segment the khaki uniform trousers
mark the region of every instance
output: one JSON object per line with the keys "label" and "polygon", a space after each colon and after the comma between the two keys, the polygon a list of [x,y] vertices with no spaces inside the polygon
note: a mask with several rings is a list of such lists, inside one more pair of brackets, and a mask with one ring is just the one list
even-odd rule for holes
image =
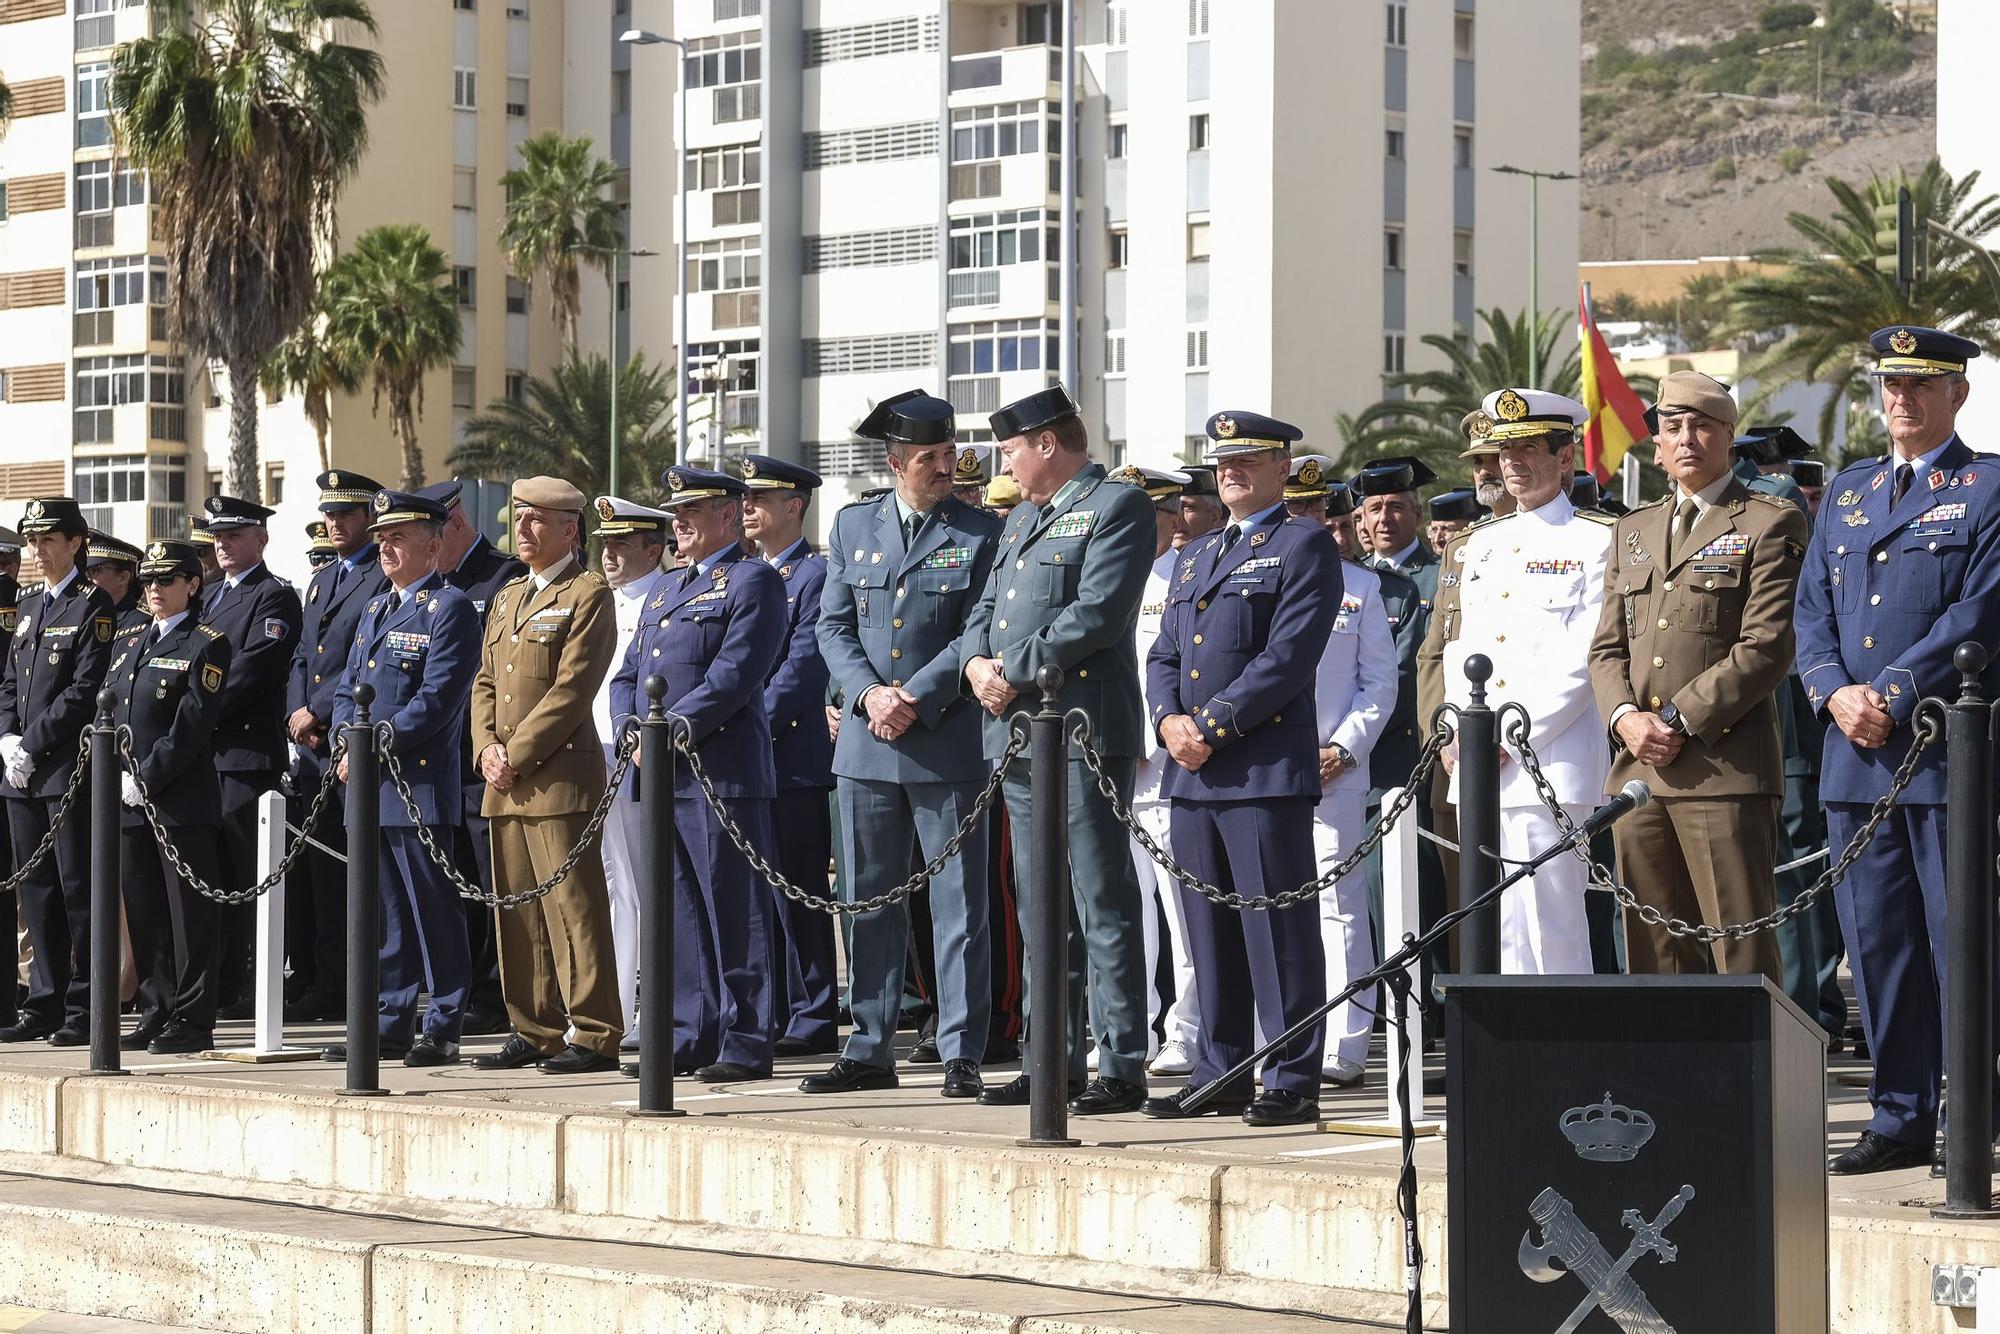
{"label": "khaki uniform trousers", "polygon": [[[1640,901],[1684,921],[1718,926],[1741,923],[1770,913],[1775,908],[1774,868],[1778,798],[1764,796],[1659,797],[1625,815],[1612,828],[1622,880]],[[1624,919],[1628,971],[1634,974],[1707,973],[1747,974],[1761,972],[1781,987],[1781,959],[1775,934],[1766,930],[1740,940],[1718,940],[1711,946],[1645,924],[1628,911]]]}
{"label": "khaki uniform trousers", "polygon": [[[499,965],[504,999],[516,1033],[547,1056],[563,1049],[566,1029],[574,1030],[574,1044],[615,1060],[623,1030],[608,893],[599,849],[589,848],[579,857],[566,880],[540,900],[515,909],[497,909]],[[589,820],[587,812],[542,817],[498,815],[489,820],[496,892],[518,894],[550,875],[581,836]]]}

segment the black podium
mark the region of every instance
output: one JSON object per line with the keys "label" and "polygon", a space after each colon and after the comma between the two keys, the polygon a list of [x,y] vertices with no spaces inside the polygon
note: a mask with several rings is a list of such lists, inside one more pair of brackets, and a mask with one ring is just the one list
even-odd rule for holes
{"label": "black podium", "polygon": [[1449,1213],[1449,1292],[1452,1330],[1472,1334],[1624,1330],[1626,1334],[1791,1334],[1828,1328],[1824,1033],[1763,977],[1578,977],[1447,977]]}

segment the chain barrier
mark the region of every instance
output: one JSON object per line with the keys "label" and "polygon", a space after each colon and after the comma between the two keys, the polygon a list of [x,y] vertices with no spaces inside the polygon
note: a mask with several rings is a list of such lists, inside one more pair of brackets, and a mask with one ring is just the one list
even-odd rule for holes
{"label": "chain barrier", "polygon": [[579,860],[593,847],[637,752],[640,719],[628,718],[615,741],[616,758],[605,787],[579,839],[549,876],[519,895],[488,892],[464,877],[451,855],[440,846],[423,817],[393,749],[394,727],[386,720],[375,723],[374,735],[384,768],[417,833],[418,839],[429,857],[463,898],[500,909],[518,909],[546,896],[567,879]]}
{"label": "chain barrier", "polygon": [[184,885],[225,906],[251,902],[283,881],[310,842],[303,833],[316,827],[337,783],[337,769],[346,749],[344,736],[335,741],[320,788],[303,819],[300,838],[293,842],[269,875],[241,891],[218,890],[194,873],[173,841],[145,785],[139,777],[130,727],[120,724],[116,732],[116,742],[126,775],[131,777],[139,800],[138,804],[158,844]]}
{"label": "chain barrier", "polygon": [[[1741,940],[1761,931],[1774,929],[1811,907],[1825,893],[1838,884],[1871,841],[1912,779],[1924,751],[1941,737],[1942,725],[1927,712],[1915,717],[1913,742],[1894,774],[1890,788],[1872,805],[1868,818],[1829,868],[1796,898],[1767,915],[1742,923],[1719,926],[1689,923],[1642,902],[1590,855],[1586,841],[1578,840],[1571,851],[1585,866],[1593,889],[1612,894],[1621,907],[1636,914],[1647,925],[1665,929],[1672,936],[1710,944],[1720,940]],[[1543,771],[1538,756],[1528,741],[1526,722],[1516,721],[1508,730],[1507,740],[1517,748],[1524,768],[1561,833],[1567,838],[1577,830]],[[1826,851],[1801,860],[1805,862],[1826,855]]]}
{"label": "chain barrier", "polygon": [[[1773,867],[1774,876],[1798,869],[1827,858],[1831,850],[1825,847]],[[1460,844],[1426,829],[1418,829],[1419,837],[1438,847],[1456,854],[1462,851]]]}
{"label": "chain barrier", "polygon": [[51,825],[28,858],[20,864],[12,876],[0,881],[0,894],[12,893],[49,854],[54,847],[57,836],[72,808],[87,776],[90,745],[90,733],[87,729],[81,739],[78,758]]}
{"label": "chain barrier", "polygon": [[1088,723],[1080,723],[1070,735],[1114,815],[1152,860],[1186,889],[1228,909],[1267,911],[1289,907],[1315,898],[1350,873],[1382,842],[1405,812],[1427,788],[1440,754],[1453,735],[1440,717],[1398,799],[1384,808],[1375,824],[1348,855],[1317,879],[1275,895],[1244,896],[1209,884],[1179,865],[1137,820],[1118,793],[1116,783],[1105,770],[1103,760],[1090,741]]}
{"label": "chain barrier", "polygon": [[764,857],[725,808],[685,729],[677,731],[674,744],[725,833],[757,873],[791,901],[815,910],[837,916],[858,916],[898,904],[928,888],[931,879],[959,852],[960,847],[997,798],[1008,768],[1029,743],[1020,734],[1010,734],[1009,743],[995,770],[971,808],[941,848],[938,855],[897,886],[871,899],[850,903],[811,892],[791,883]]}
{"label": "chain barrier", "polygon": [[343,866],[348,863],[345,852],[323,843],[307,834],[304,829],[286,822],[285,827],[287,833],[301,840]]}

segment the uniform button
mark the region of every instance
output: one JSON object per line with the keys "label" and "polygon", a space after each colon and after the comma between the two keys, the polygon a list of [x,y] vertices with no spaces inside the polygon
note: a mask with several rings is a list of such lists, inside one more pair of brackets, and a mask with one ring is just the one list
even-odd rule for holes
{"label": "uniform button", "polygon": [[1875,642],[1872,636],[1864,636],[1863,645],[1864,648],[1871,649],[1875,646]]}
{"label": "uniform button", "polygon": [[1494,684],[1496,688],[1505,688],[1506,684],[1505,680],[1496,680]]}
{"label": "uniform button", "polygon": [[1505,643],[1505,634],[1500,634],[1496,636],[1496,642]]}
{"label": "uniform button", "polygon": [[903,598],[906,593],[906,588],[900,585],[896,590],[895,594],[898,599]]}
{"label": "uniform button", "polygon": [[369,668],[374,669],[377,665],[374,660],[369,660],[367,664]]}
{"label": "uniform button", "polygon": [[1087,679],[1088,675],[1088,669],[1079,669],[1078,673],[1079,679]]}
{"label": "uniform button", "polygon": [[1018,558],[1014,566],[1018,570],[1023,569],[1025,564],[1024,560]]}
{"label": "uniform button", "polygon": [[900,687],[902,684],[902,680],[899,678],[892,680],[891,685],[895,687]]}
{"label": "uniform button", "polygon": [[1006,597],[1011,600],[1015,598],[1017,590],[1010,588],[1007,592]]}
{"label": "uniform button", "polygon": [[1937,545],[1935,541],[1933,541],[1927,544],[1927,548],[1933,551],[1937,549]]}
{"label": "uniform button", "polygon": [[1207,600],[1200,600],[1197,604],[1197,611],[1205,611],[1208,605]]}
{"label": "uniform button", "polygon": [[1881,601],[1881,595],[1877,594],[1875,595],[1871,595],[1870,602],[1871,605],[1878,605]]}
{"label": "uniform button", "polygon": [[321,683],[322,678],[319,674],[315,674],[314,679],[315,684]]}
{"label": "uniform button", "polygon": [[892,620],[892,628],[899,629],[903,627],[903,622],[901,618],[896,618]]}
{"label": "uniform button", "polygon": [[1657,628],[1662,629],[1668,628],[1668,621],[1664,618],[1660,618],[1657,622]]}
{"label": "uniform button", "polygon": [[1660,697],[1656,696],[1652,696],[1649,701],[1650,707],[1656,710],[1661,707],[1662,702]]}
{"label": "uniform button", "polygon": [[1886,562],[1889,553],[1885,550],[1877,553],[1876,558],[1878,563]]}
{"label": "uniform button", "polygon": [[420,758],[419,763],[420,767],[427,767],[428,762],[426,758]]}
{"label": "uniform button", "polygon": [[1674,585],[1673,581],[1669,580],[1664,582],[1663,587],[1664,591],[1670,592],[1674,590]]}
{"label": "uniform button", "polygon": [[1656,668],[1664,668],[1664,658],[1661,656],[1655,656],[1652,660],[1652,665]]}
{"label": "uniform button", "polygon": [[511,702],[511,694],[504,694],[503,697],[503,702]]}
{"label": "uniform button", "polygon": [[1204,637],[1198,633],[1193,636],[1193,643],[1197,645],[1204,643]]}
{"label": "uniform button", "polygon": [[892,648],[891,655],[892,659],[899,659],[902,655],[900,648]]}
{"label": "uniform button", "polygon": [[1282,723],[1282,714],[1274,714],[1273,719],[1273,723]]}
{"label": "uniform button", "polygon": [[1502,590],[1501,595],[1503,599],[1510,597],[1510,592],[1506,590]]}
{"label": "uniform button", "polygon": [[1726,736],[1730,734],[1731,729],[1727,728],[1722,728],[1722,735]]}
{"label": "uniform button", "polygon": [[326,651],[324,646],[322,645],[317,647],[316,652],[322,654]]}
{"label": "uniform button", "polygon": [[1704,587],[1712,590],[1715,586],[1715,583],[1713,579],[1704,580]]}
{"label": "uniform button", "polygon": [[1845,549],[1844,545],[1836,547],[1836,554],[1845,555]]}
{"label": "uniform button", "polygon": [[1003,619],[997,622],[997,628],[1004,630],[1007,626],[1007,621]]}
{"label": "uniform button", "polygon": [[514,634],[510,636],[510,642],[514,643],[518,643],[520,640],[519,634]]}
{"label": "uniform button", "polygon": [[1190,675],[1191,679],[1198,679],[1200,675],[1199,669],[1190,669]]}
{"label": "uniform button", "polygon": [[656,647],[652,652],[652,656],[661,656],[662,650]]}
{"label": "uniform button", "polygon": [[1063,557],[1061,553],[1056,553],[1053,558],[1053,563],[1057,564],[1061,564],[1063,560]]}
{"label": "uniform button", "polygon": [[509,662],[506,666],[506,670],[512,673],[515,669],[515,665]]}

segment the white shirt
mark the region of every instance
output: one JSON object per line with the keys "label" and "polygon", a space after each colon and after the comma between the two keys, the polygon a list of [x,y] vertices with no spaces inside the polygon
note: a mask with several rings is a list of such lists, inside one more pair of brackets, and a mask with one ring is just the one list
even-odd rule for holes
{"label": "white shirt", "polygon": [[783,551],[776,555],[763,558],[765,562],[773,568],[781,568],[784,563],[795,556],[804,554],[804,549],[807,545],[806,539],[802,536]]}
{"label": "white shirt", "polygon": [[1346,791],[1366,792],[1369,786],[1369,757],[1395,707],[1398,694],[1398,663],[1395,643],[1382,597],[1380,575],[1351,561],[1342,560],[1343,591],[1341,605],[1319,663],[1316,676],[1317,744],[1322,748],[1337,744],[1347,749],[1358,762],[1323,789],[1323,797]]}
{"label": "white shirt", "polygon": [[1395,554],[1379,557],[1393,567],[1394,572],[1401,572],[1407,569],[1421,543],[1421,538],[1414,538],[1407,546]]}
{"label": "white shirt", "polygon": [[62,594],[72,582],[80,576],[81,572],[80,567],[72,566],[68,574],[61,580],[55,583],[45,585],[44,592],[51,601]]}
{"label": "white shirt", "polygon": [[147,642],[156,642],[162,640],[176,628],[191,613],[185,608],[183,611],[167,618],[163,621],[155,620],[150,630]]}
{"label": "white shirt", "polygon": [[623,662],[626,651],[639,627],[648,601],[667,578],[668,571],[656,569],[613,589],[613,604],[617,637],[612,669],[604,677],[594,698],[593,713],[600,741],[609,747],[614,740],[610,700],[611,685]]}
{"label": "white shirt", "polygon": [[[1146,678],[1145,664],[1159,636],[1177,557],[1184,559],[1183,553],[1170,548],[1151,565],[1142,597],[1135,635],[1143,694]],[[1169,759],[1167,751],[1156,742],[1136,763],[1132,805],[1151,804],[1160,802],[1160,789]],[[1152,716],[1150,700],[1146,704],[1148,718]]]}
{"label": "white shirt", "polygon": [[531,573],[531,583],[533,592],[537,594],[547,588],[575,559],[574,552],[568,552],[560,559],[542,571]]}

